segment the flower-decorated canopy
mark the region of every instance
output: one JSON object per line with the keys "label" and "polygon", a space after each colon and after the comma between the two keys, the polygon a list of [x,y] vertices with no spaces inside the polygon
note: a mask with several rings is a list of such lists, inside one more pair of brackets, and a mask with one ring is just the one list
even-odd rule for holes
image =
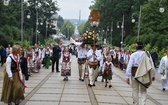
{"label": "flower-decorated canopy", "polygon": [[88,44],[95,45],[98,40],[99,35],[98,34],[97,32],[90,30],[91,31],[87,31],[83,34],[82,38],[83,36],[83,43]]}

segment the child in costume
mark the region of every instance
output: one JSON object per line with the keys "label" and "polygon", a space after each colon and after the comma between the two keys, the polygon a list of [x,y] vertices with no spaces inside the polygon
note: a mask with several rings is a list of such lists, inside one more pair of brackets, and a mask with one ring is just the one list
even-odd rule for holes
{"label": "child in costume", "polygon": [[105,78],[105,86],[106,88],[108,83],[109,84],[109,88],[113,87],[112,86],[111,83],[113,72],[112,70],[113,64],[111,61],[111,56],[108,56],[106,59],[106,60],[103,65],[102,71],[103,75],[102,73],[103,77],[104,80]]}
{"label": "child in costume", "polygon": [[69,53],[69,49],[70,48],[66,47],[63,52],[62,52],[60,61],[62,66],[61,71],[61,76],[64,76],[64,80],[63,78],[64,81],[68,81],[68,76],[71,76],[71,61],[72,57],[70,51]]}

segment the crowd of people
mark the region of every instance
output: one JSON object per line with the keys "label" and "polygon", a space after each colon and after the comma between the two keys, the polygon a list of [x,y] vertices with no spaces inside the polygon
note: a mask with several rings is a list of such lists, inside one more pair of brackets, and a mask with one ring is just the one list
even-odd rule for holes
{"label": "crowd of people", "polygon": [[[12,101],[17,105],[19,105],[19,100],[24,98],[24,92],[25,86],[24,82],[30,78],[32,74],[40,72],[41,67],[45,67],[47,70],[51,64],[51,70],[52,74],[55,70],[58,74],[61,70],[61,76],[64,77],[62,81],[68,81],[68,76],[71,76],[71,69],[72,55],[76,54],[78,66],[79,74],[79,79],[81,82],[85,81],[87,75],[89,81],[88,86],[91,87],[96,86],[97,78],[100,77],[102,78],[101,81],[104,82],[104,87],[112,88],[112,79],[114,66],[119,68],[124,71],[126,71],[126,82],[130,85],[130,77],[131,77],[133,93],[133,103],[138,105],[139,101],[139,97],[138,95],[140,91],[142,96],[141,103],[145,105],[146,101],[146,89],[150,86],[151,82],[155,79],[155,72],[153,72],[157,66],[159,60],[156,51],[150,54],[146,51],[143,50],[143,44],[139,42],[137,46],[137,52],[132,52],[128,50],[120,49],[116,49],[113,47],[103,47],[99,45],[88,45],[81,42],[77,42],[71,38],[71,44],[67,46],[55,44],[48,46],[38,46],[36,43],[33,47],[29,45],[27,49],[20,48],[20,45],[16,44],[11,47],[9,44],[6,50],[3,46],[0,51],[1,57],[1,66],[5,65],[5,73],[2,92],[1,101],[2,101],[11,105]],[[159,73],[163,75],[163,71],[167,70],[167,56],[163,57],[159,66]],[[151,79],[149,79],[145,85],[142,85],[144,81],[140,81],[139,76],[140,78],[143,74],[145,78],[150,78],[145,74],[150,74]],[[168,84],[168,78],[163,81],[163,91],[167,90]],[[59,66],[62,66],[60,71]],[[166,68],[163,70],[163,66]],[[168,50],[166,54],[168,55]],[[146,64],[149,66],[144,66]],[[168,72],[166,74],[168,77]],[[139,87],[141,89],[139,92]],[[145,71],[151,71],[150,72]],[[133,73],[134,70],[134,75]]]}

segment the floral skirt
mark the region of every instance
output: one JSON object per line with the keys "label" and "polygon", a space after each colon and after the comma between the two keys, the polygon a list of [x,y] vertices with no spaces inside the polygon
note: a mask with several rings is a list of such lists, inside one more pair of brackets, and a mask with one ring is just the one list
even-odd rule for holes
{"label": "floral skirt", "polygon": [[1,101],[5,103],[13,102],[15,103],[17,99],[25,100],[23,99],[25,99],[24,96],[23,88],[21,87],[23,87],[19,79],[18,74],[16,71],[14,74],[13,72],[13,77],[14,81],[10,81],[8,76],[6,72],[5,74],[3,84],[2,90]]}
{"label": "floral skirt", "polygon": [[71,76],[71,70],[70,63],[63,62],[62,64],[61,71],[61,76]]}
{"label": "floral skirt", "polygon": [[111,80],[112,78],[112,73],[110,72],[107,73],[105,69],[103,76],[103,79]]}

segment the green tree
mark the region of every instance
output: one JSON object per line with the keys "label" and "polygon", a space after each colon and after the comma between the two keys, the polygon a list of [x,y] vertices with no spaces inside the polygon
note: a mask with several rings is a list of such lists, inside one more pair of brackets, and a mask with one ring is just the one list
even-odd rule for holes
{"label": "green tree", "polygon": [[63,34],[67,37],[65,38],[70,38],[74,33],[75,28],[73,24],[68,20],[67,19],[63,25],[62,24],[61,30],[62,34]]}

